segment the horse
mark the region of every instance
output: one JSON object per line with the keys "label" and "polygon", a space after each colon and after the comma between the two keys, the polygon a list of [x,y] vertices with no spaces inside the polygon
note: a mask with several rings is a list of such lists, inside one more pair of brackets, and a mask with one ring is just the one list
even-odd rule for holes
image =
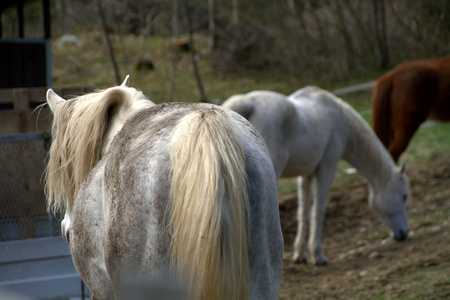
{"label": "horse", "polygon": [[450,121],[450,55],[439,58],[404,62],[396,67],[386,74],[378,79],[372,93],[372,116],[373,128],[377,135],[393,157],[394,161],[398,162],[400,156],[406,149],[412,137],[419,127],[427,118],[439,121]]}
{"label": "horse", "polygon": [[278,210],[277,182],[265,142],[248,121],[232,111],[213,104],[168,103],[156,105],[141,92],[128,86],[128,76],[122,85],[65,100],[49,89],[47,93],[47,102],[54,116],[52,128],[52,141],[46,173],[47,203],[49,210],[66,210],[61,232],[68,238],[74,264],[78,273],[87,286],[92,299],[144,298],[169,299],[278,299],[283,259],[283,241]]}
{"label": "horse", "polygon": [[[309,262],[319,265],[327,264],[321,248],[322,229],[325,216],[327,196],[337,169],[338,161],[344,159],[360,171],[368,181],[369,191],[369,203],[389,228],[394,238],[399,241],[407,237],[409,229],[405,203],[409,196],[409,183],[404,167],[397,167],[384,147],[371,129],[358,113],[349,105],[329,92],[316,87],[305,87],[288,96],[272,91],[255,91],[245,94],[232,96],[221,105],[237,112],[250,121],[263,137],[268,146],[277,179],[284,177],[297,177],[298,197],[297,219],[298,223],[292,258],[295,262]],[[306,229],[309,224],[308,252],[306,250]],[[315,193],[313,189],[314,179],[316,182]]]}

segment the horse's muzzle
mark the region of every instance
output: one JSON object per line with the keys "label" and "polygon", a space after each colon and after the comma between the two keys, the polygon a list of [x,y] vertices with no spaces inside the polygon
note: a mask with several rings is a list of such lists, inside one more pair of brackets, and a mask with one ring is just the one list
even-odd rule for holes
{"label": "horse's muzzle", "polygon": [[402,241],[406,239],[408,235],[408,230],[402,230],[400,229],[395,235],[394,233],[394,237],[396,241]]}

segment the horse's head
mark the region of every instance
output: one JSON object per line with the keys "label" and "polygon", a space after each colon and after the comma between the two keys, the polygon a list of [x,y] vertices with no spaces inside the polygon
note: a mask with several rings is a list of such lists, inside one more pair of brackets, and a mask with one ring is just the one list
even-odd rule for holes
{"label": "horse's head", "polygon": [[47,169],[46,188],[49,208],[57,210],[71,208],[73,204],[76,193],[88,174],[106,152],[115,135],[122,127],[126,120],[132,116],[135,112],[153,105],[140,91],[128,87],[129,78],[128,75],[121,86],[113,87],[105,90],[84,95],[67,101],[56,94],[53,90],[49,89],[47,93],[47,102],[54,116],[52,131],[53,142],[50,149]]}
{"label": "horse's head", "polygon": [[409,181],[405,173],[405,168],[404,165],[395,170],[386,184],[385,189],[378,194],[371,195],[369,202],[381,217],[385,224],[390,228],[392,236],[398,241],[406,239],[408,235],[409,229],[408,220],[405,205],[406,202],[410,196],[410,190]]}

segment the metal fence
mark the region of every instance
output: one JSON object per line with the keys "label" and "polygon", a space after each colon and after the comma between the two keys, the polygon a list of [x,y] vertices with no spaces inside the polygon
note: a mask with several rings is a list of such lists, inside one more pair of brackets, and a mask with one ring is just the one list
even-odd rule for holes
{"label": "metal fence", "polygon": [[0,241],[5,241],[43,237],[53,236],[58,234],[59,227],[56,218],[50,218],[46,210],[42,178],[45,166],[45,162],[50,142],[50,135],[30,134],[22,134],[20,135],[0,137]]}

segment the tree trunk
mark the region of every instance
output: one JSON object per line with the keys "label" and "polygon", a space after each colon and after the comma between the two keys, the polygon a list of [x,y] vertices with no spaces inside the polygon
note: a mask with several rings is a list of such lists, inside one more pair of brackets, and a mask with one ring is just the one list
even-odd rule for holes
{"label": "tree trunk", "polygon": [[115,58],[114,51],[112,44],[110,40],[108,27],[106,21],[106,20],[103,9],[101,4],[101,0],[97,0],[97,3],[98,11],[102,24],[105,33],[105,37],[108,49],[109,49],[110,56],[114,71],[115,74],[116,84],[119,85],[121,84],[121,79],[118,66]]}
{"label": "tree trunk", "polygon": [[294,0],[287,0],[287,5],[288,9],[291,13],[296,14],[296,9],[295,5]]}
{"label": "tree trunk", "polygon": [[209,32],[209,53],[213,53],[212,52],[215,46],[214,44],[215,42],[215,17],[214,0],[208,0],[208,12]]}
{"label": "tree trunk", "polygon": [[347,67],[349,71],[353,70],[355,66],[355,61],[354,61],[356,53],[356,52],[352,43],[352,38],[351,34],[348,29],[342,5],[342,0],[338,0],[337,2],[336,0],[336,11],[339,21],[338,27],[339,26],[340,26],[339,30],[340,30],[343,36],[344,40],[345,54],[347,63]]}
{"label": "tree trunk", "polygon": [[390,59],[387,38],[386,27],[385,8],[385,4],[384,0],[373,0],[374,15],[375,27],[375,33],[377,41],[380,57],[380,67],[382,70],[387,69],[390,63]]}
{"label": "tree trunk", "polygon": [[238,0],[232,0],[232,23],[237,24],[239,23],[239,9]]}
{"label": "tree trunk", "polygon": [[168,101],[169,102],[173,101],[176,86],[175,82],[175,78],[177,59],[177,55],[176,42],[178,38],[178,0],[172,0],[172,31],[173,35],[172,50],[171,60],[170,77],[170,87]]}
{"label": "tree trunk", "polygon": [[201,78],[199,72],[197,62],[197,56],[195,51],[194,42],[193,32],[191,18],[188,5],[188,0],[183,0],[183,4],[186,17],[189,37],[189,48],[191,53],[191,57],[194,69],[194,72],[198,86],[199,89],[201,102],[208,102],[204,90]]}

